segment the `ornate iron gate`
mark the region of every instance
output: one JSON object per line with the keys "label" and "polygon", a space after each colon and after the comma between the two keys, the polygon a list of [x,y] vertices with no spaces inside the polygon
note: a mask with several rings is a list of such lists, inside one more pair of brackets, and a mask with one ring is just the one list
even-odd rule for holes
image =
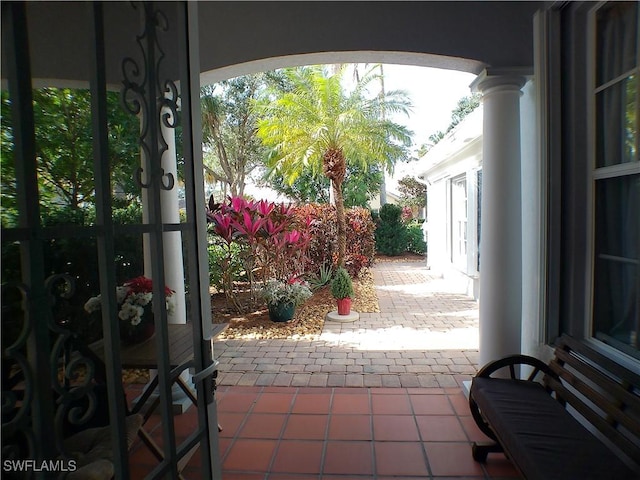
{"label": "ornate iron gate", "polygon": [[[101,414],[106,415],[115,479],[130,479],[125,417],[129,412],[124,399],[120,337],[122,324],[117,287],[125,278],[145,274],[153,279],[152,299],[156,351],[166,353],[157,356],[157,372],[162,454],[148,478],[176,478],[196,446],[201,450],[200,478],[221,478],[217,439],[217,422],[214,394],[216,368],[212,348],[199,114],[199,75],[196,2],[88,3],[2,3],[3,51],[8,102],[3,101],[3,116],[10,119],[10,134],[2,136],[12,159],[5,160],[10,176],[3,169],[2,189],[14,212],[14,220],[3,218],[2,241],[3,279],[2,411],[3,471],[18,478],[50,478],[53,472],[77,469],[64,438],[74,431],[90,427]],[[89,55],[77,61],[84,77],[70,67],[67,79],[81,86],[82,93],[64,90],[63,98],[90,98],[91,167],[93,171],[93,200],[88,194],[71,211],[95,208],[95,218],[90,221],[51,223],[49,203],[61,201],[53,187],[44,192],[43,177],[54,175],[39,138],[38,96],[34,105],[34,87],[47,59],[39,61],[37,46],[46,41],[63,46],[63,35],[84,37]],[[189,363],[197,400],[198,428],[181,438],[175,432],[181,418],[173,413],[172,384],[181,372],[173,369],[169,357],[171,313],[167,303],[167,253],[183,256],[186,274],[177,274],[185,291],[184,318],[192,327],[193,356]],[[127,163],[114,155],[118,127],[111,124],[114,71],[120,73],[122,106],[137,119],[141,163],[130,173],[139,191],[123,193],[121,185],[114,184],[114,171]],[[39,22],[51,9],[69,17],[63,24],[68,31],[49,38]],[[121,204],[125,196],[132,205],[143,204],[142,219],[121,222],[114,217],[115,203]],[[89,315],[82,307],[91,295],[100,294],[100,323],[88,334]],[[125,256],[120,249],[126,244],[140,246],[144,252],[144,272],[140,272],[142,258]],[[184,199],[183,215],[169,210],[166,194]],[[92,350],[92,334],[102,338],[103,358]],[[65,61],[49,63],[53,71],[65,72]],[[85,249],[87,256],[55,259]],[[62,56],[72,56],[85,48],[57,52]],[[171,147],[178,132],[177,156]]]}

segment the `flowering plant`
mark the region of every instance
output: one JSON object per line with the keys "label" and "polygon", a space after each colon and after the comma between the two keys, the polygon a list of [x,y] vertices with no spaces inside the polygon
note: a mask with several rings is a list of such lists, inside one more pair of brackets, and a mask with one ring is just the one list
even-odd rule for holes
{"label": "flowering plant", "polygon": [[[116,287],[116,297],[119,308],[118,315],[120,320],[133,327],[138,326],[142,321],[146,312],[151,312],[153,296],[153,287],[152,280],[143,276],[140,276],[127,281],[121,286]],[[101,310],[101,294],[89,299],[85,304],[84,308],[89,314]],[[174,310],[175,306],[173,297],[174,291],[165,286],[166,304],[167,311],[171,314]]]}
{"label": "flowering plant", "polygon": [[223,289],[229,304],[233,304],[241,313],[245,309],[239,301],[234,283],[240,278],[231,266],[239,259],[242,265],[242,271],[248,281],[251,303],[255,305],[259,295],[258,285],[262,284],[269,278],[284,279],[292,272],[304,272],[307,261],[307,253],[310,240],[311,219],[297,219],[292,206],[265,201],[249,201],[239,197],[230,197],[226,203],[217,204],[210,198],[207,218],[212,224],[211,232],[215,234],[214,239],[227,253],[216,265],[221,271]]}
{"label": "flowering plant", "polygon": [[266,282],[262,290],[262,295],[269,306],[275,306],[279,304],[288,304],[296,307],[304,303],[307,299],[311,297],[312,293],[307,282],[303,281],[298,278],[293,278],[287,281],[270,280]]}

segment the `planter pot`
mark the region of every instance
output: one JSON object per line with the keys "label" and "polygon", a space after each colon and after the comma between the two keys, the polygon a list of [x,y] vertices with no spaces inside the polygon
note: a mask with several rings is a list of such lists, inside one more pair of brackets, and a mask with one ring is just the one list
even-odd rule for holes
{"label": "planter pot", "polygon": [[295,305],[288,303],[282,303],[284,304],[270,305],[268,306],[269,314],[270,319],[275,322],[286,322],[291,320],[295,312]]}
{"label": "planter pot", "polygon": [[348,315],[350,314],[351,306],[351,302],[352,302],[351,298],[347,297],[348,298],[341,299],[337,299],[338,314],[341,315]]}
{"label": "planter pot", "polygon": [[121,325],[120,332],[121,345],[128,346],[139,344],[148,340],[155,334],[155,325],[153,313],[149,312],[143,316],[141,323],[135,326],[127,325]]}

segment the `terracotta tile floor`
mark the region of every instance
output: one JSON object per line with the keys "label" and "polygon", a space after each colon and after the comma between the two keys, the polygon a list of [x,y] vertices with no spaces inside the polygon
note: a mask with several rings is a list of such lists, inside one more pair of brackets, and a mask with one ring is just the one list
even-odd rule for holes
{"label": "terracotta tile floor", "polygon": [[[404,480],[420,478],[439,479],[515,479],[520,478],[504,455],[491,455],[486,465],[474,463],[471,454],[471,442],[486,439],[474,423],[460,385],[477,371],[477,303],[427,269],[422,262],[404,263],[387,262],[375,265],[374,275],[381,312],[361,315],[360,321],[349,324],[327,324],[319,341],[267,340],[218,342],[215,348],[216,358],[220,359],[217,399],[220,425],[220,455],[224,480]],[[158,463],[144,446],[137,442],[130,453],[132,479],[141,478]],[[196,410],[192,408],[173,419],[178,440],[182,440],[197,426]],[[202,479],[197,467],[201,459],[197,451],[183,473],[186,479]],[[152,416],[145,427],[157,441],[161,440],[162,427],[157,416]],[[131,400],[142,386],[132,386],[128,395]],[[273,355],[283,360],[274,365]]]}
{"label": "terracotta tile floor", "polygon": [[[224,480],[354,480],[358,479],[397,480],[421,478],[438,479],[515,479],[520,478],[508,460],[501,454],[490,455],[485,466],[474,462],[471,456],[471,441],[485,439],[470,416],[465,397],[459,388],[366,388],[252,387],[222,386],[217,393],[219,420],[224,430],[220,434],[220,454]],[[144,445],[137,441],[132,448],[130,460],[132,479],[142,478],[157,463]],[[175,417],[175,429],[180,440],[196,427],[196,409],[192,407],[183,414]],[[202,479],[197,468],[200,457],[197,451],[182,475],[188,479]],[[153,437],[161,441],[161,425],[155,414],[146,425]]]}

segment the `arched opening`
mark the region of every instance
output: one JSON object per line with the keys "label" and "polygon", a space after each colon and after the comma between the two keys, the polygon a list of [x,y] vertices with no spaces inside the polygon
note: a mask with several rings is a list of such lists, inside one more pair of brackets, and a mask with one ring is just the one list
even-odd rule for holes
{"label": "arched opening", "polygon": [[[209,81],[234,78],[238,75],[245,75],[260,72],[267,68],[280,68],[286,66],[294,66],[313,65],[317,62],[326,62],[330,64],[336,64],[349,61],[360,62],[370,62],[383,61],[398,64],[409,62],[418,69],[428,66],[433,68],[447,66],[451,69],[469,69],[476,70],[481,67],[480,63],[475,61],[431,55],[422,55],[398,52],[333,52],[327,53],[309,54],[275,58],[228,67],[218,71],[206,72],[201,75],[201,82],[204,84]],[[457,348],[462,349],[477,348],[477,329],[476,331],[476,341],[469,340],[470,335],[466,335],[459,345],[451,344],[450,348]],[[446,342],[440,339],[432,345],[427,341],[422,344],[422,349],[436,349],[435,343],[441,348]],[[420,77],[425,80],[420,84],[420,88],[428,89],[433,88],[429,82],[429,76],[426,74]],[[475,76],[473,73],[460,75],[466,80],[465,88],[469,85]],[[352,337],[349,341],[357,348],[358,335]],[[396,81],[395,85],[389,88],[403,88],[402,81]],[[416,105],[415,109],[423,108],[428,109],[430,105]],[[407,285],[407,289],[419,293],[415,288]],[[236,364],[234,373],[238,374],[240,366]],[[253,374],[264,373],[259,370],[253,370]],[[450,111],[448,111],[446,121],[449,122]],[[412,75],[409,69],[406,74]],[[461,96],[469,92],[462,92]],[[431,71],[431,69],[425,68],[424,70]],[[409,164],[416,165],[415,161]],[[236,374],[232,377],[237,380]],[[413,345],[418,345],[418,340]],[[383,334],[382,328],[379,333]]]}

